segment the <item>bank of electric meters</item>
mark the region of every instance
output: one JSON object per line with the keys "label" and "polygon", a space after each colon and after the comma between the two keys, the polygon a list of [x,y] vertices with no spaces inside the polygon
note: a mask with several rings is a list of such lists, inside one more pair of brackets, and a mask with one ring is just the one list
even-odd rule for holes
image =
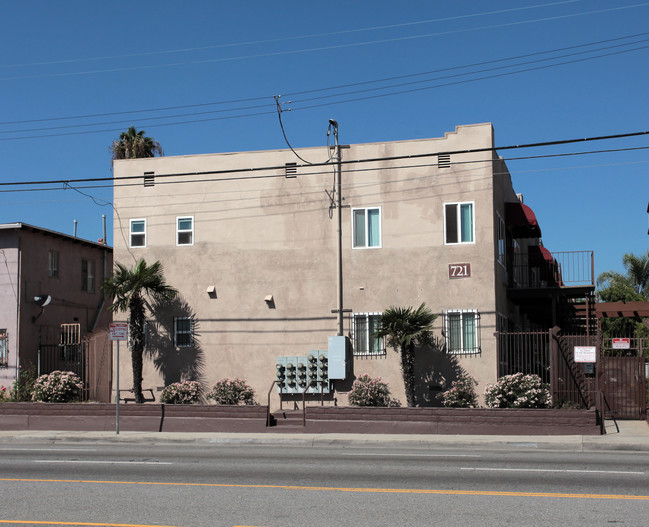
{"label": "bank of electric meters", "polygon": [[306,393],[314,394],[323,393],[329,393],[330,388],[328,368],[328,351],[311,351],[306,357],[278,357],[276,361],[276,369],[277,393],[298,394],[303,393],[306,388]]}

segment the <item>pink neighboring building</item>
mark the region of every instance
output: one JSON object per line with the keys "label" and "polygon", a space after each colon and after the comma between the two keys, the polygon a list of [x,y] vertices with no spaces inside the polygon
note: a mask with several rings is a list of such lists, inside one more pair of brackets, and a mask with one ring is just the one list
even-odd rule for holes
{"label": "pink neighboring building", "polygon": [[19,366],[37,365],[39,344],[60,344],[63,339],[77,339],[94,330],[107,326],[112,319],[112,314],[106,310],[106,302],[100,290],[100,283],[112,269],[113,249],[102,243],[85,240],[72,236],[22,223],[0,224],[0,386],[9,387],[15,379]]}

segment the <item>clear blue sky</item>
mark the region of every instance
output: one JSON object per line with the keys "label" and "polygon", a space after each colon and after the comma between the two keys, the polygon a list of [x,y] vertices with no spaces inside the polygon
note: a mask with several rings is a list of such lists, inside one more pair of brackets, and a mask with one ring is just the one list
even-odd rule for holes
{"label": "clear blue sky", "polygon": [[[273,95],[290,94],[292,112],[282,114],[287,134],[294,147],[325,145],[328,118],[339,121],[341,144],[438,137],[462,124],[493,122],[498,146],[608,135],[649,130],[649,3],[638,0],[556,1],[543,0],[445,1],[240,1],[81,2],[4,2],[0,38],[0,182],[31,181],[111,177],[109,143],[131,124],[159,140],[168,155],[286,148],[274,109]],[[649,135],[636,138],[502,152],[503,157],[546,156],[507,162],[516,188],[535,212],[543,231],[543,243],[552,251],[595,250],[596,273],[609,269],[620,270],[624,252],[642,253],[649,247],[647,208],[649,200]],[[107,214],[111,233],[112,219],[110,188],[83,188],[99,202],[60,185],[56,191],[0,192],[0,223],[20,221],[71,234],[76,218],[79,236],[94,240],[101,236],[101,214]],[[563,152],[619,151],[566,157],[546,157]],[[393,77],[399,80],[370,82]]]}

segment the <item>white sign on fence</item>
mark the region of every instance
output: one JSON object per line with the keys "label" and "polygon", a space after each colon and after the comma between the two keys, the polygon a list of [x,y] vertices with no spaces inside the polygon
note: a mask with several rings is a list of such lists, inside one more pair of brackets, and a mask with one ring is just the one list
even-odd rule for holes
{"label": "white sign on fence", "polygon": [[596,363],[596,346],[574,346],[574,358],[575,362],[580,363]]}
{"label": "white sign on fence", "polygon": [[615,349],[630,349],[630,339],[628,338],[613,338],[612,341],[612,348]]}
{"label": "white sign on fence", "polygon": [[125,323],[119,322],[110,323],[110,341],[126,341],[128,337],[128,324],[124,322]]}

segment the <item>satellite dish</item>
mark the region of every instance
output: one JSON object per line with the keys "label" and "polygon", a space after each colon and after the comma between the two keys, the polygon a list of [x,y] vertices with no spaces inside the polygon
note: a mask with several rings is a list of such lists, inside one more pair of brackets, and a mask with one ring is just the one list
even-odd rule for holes
{"label": "satellite dish", "polygon": [[48,305],[49,305],[53,298],[49,295],[40,295],[35,297],[34,298],[34,302],[40,307],[44,307]]}

